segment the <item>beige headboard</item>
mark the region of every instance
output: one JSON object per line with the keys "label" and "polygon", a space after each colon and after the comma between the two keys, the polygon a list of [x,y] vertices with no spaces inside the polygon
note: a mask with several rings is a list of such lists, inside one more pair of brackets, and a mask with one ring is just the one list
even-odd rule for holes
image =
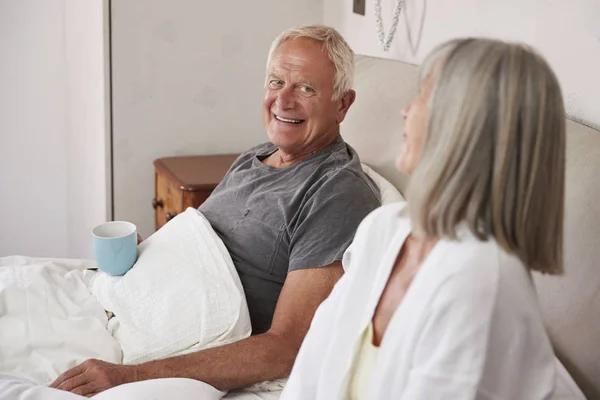
{"label": "beige headboard", "polygon": [[[589,399],[600,399],[600,132],[571,121],[567,121],[567,173],[565,242],[566,248],[566,274],[562,277],[535,276],[546,324],[558,356]],[[398,187],[401,192],[405,190],[408,180],[395,170],[395,160],[399,152],[402,138],[403,121],[399,111],[417,91],[417,67],[396,61],[364,57],[358,57],[355,86],[357,98],[342,126],[342,136],[360,153],[361,159]]]}

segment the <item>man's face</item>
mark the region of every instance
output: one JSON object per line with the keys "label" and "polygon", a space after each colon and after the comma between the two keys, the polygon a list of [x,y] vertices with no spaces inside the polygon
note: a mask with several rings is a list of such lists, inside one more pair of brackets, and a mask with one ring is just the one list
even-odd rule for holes
{"label": "man's face", "polygon": [[343,98],[336,101],[332,101],[335,69],[321,43],[308,39],[299,38],[283,42],[274,52],[268,70],[263,107],[263,122],[271,142],[285,152],[294,153],[317,150],[331,142],[339,133],[339,124],[343,119],[349,106]]}

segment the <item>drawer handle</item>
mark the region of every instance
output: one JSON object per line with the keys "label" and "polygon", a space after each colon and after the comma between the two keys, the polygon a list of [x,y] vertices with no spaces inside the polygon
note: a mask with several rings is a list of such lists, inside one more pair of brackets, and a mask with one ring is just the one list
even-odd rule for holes
{"label": "drawer handle", "polygon": [[177,214],[176,212],[168,212],[165,214],[166,220],[167,222],[174,218]]}
{"label": "drawer handle", "polygon": [[158,200],[155,198],[153,198],[152,203],[153,208],[156,209],[158,207],[162,208],[164,205],[164,204],[163,200]]}

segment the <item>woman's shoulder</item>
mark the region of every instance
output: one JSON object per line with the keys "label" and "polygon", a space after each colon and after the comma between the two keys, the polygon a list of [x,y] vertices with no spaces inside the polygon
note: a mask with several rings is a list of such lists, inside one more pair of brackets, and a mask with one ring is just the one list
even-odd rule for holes
{"label": "woman's shoulder", "polygon": [[406,202],[398,202],[378,207],[364,218],[357,229],[352,243],[344,255],[343,264],[346,271],[351,269],[350,264],[360,265],[364,268],[372,269],[379,266],[381,259],[400,230],[410,232],[410,224],[408,218],[405,214],[406,206]]}
{"label": "woman's shoulder", "polygon": [[[444,280],[451,281],[460,281],[463,276],[467,277],[464,281],[479,284],[486,282],[496,282],[498,272],[504,262],[502,255],[505,251],[493,240],[481,240],[474,235],[464,224],[456,228],[456,238],[442,238],[438,244],[443,250],[443,256],[437,258],[437,262],[443,264],[444,268],[441,269]],[[469,279],[477,276],[477,280]]]}
{"label": "woman's shoulder", "polygon": [[407,212],[407,203],[403,201],[381,206],[375,209],[363,219],[357,230],[354,241],[357,242],[377,242],[385,245],[391,240],[400,229],[406,229],[410,230],[410,221]]}
{"label": "woman's shoulder", "polygon": [[456,238],[451,239],[445,238],[441,240],[447,252],[452,254],[446,261],[450,261],[450,268],[447,269],[449,274],[484,269],[488,271],[499,271],[503,268],[508,268],[512,269],[517,268],[525,270],[525,267],[517,256],[508,253],[494,238],[490,238],[483,240],[475,236],[465,224],[457,228],[456,234]]}
{"label": "woman's shoulder", "polygon": [[393,227],[409,223],[409,220],[407,212],[407,205],[406,201],[400,201],[380,206],[372,211],[362,222],[363,229],[378,229],[384,227]]}
{"label": "woman's shoulder", "polygon": [[464,301],[471,304],[491,304],[495,306],[510,300],[505,294],[510,293],[514,296],[526,298],[530,303],[532,290],[528,269],[516,256],[507,252],[493,239],[483,241],[475,237],[472,233],[463,231],[457,240],[443,240],[442,245],[445,249],[437,260],[436,264],[442,264],[444,268],[436,268],[437,279],[440,285],[439,292],[442,303],[447,303],[450,297],[456,301]]}

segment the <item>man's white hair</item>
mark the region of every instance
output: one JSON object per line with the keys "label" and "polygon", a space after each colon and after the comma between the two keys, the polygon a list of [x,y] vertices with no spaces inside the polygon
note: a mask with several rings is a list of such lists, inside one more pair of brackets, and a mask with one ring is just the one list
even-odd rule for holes
{"label": "man's white hair", "polygon": [[338,100],[347,92],[352,89],[354,74],[354,52],[339,32],[333,28],[322,25],[309,25],[295,27],[282,32],[273,42],[270,49],[267,61],[267,76],[269,70],[273,55],[276,49],[283,43],[289,40],[300,38],[311,39],[322,43],[327,52],[329,58],[333,63],[336,70],[333,85],[333,100]]}

